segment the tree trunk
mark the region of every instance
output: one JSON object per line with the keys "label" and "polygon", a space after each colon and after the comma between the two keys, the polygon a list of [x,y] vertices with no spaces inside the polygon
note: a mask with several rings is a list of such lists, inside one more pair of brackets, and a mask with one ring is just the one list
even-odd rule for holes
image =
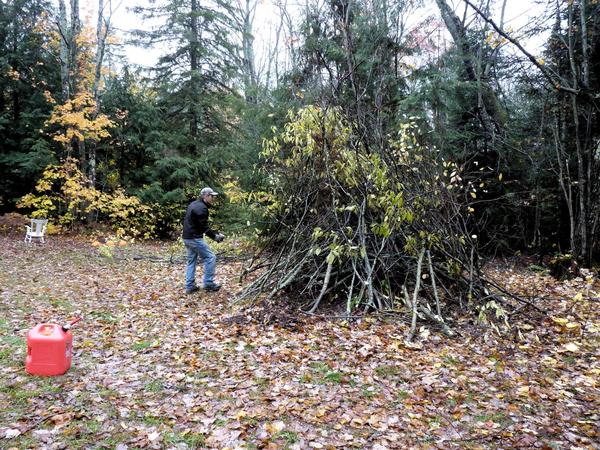
{"label": "tree trunk", "polygon": [[253,25],[257,2],[256,0],[244,0],[243,6],[238,2],[239,17],[236,20],[240,29],[242,44],[242,73],[244,85],[244,95],[248,103],[256,104],[257,100],[257,81],[256,66],[253,43],[254,45]]}
{"label": "tree trunk", "polygon": [[66,8],[64,0],[59,0],[59,20],[58,24],[60,36],[60,65],[62,96],[63,103],[69,99],[70,95],[70,78],[69,74],[70,60],[70,54],[69,50],[70,44],[70,31],[68,28],[68,24]]}
{"label": "tree trunk", "polygon": [[[488,61],[482,61],[476,50],[469,44],[466,27],[460,20],[445,0],[435,0],[445,24],[461,54],[464,67],[464,79],[469,82],[476,83],[478,89],[477,96],[477,102],[473,105],[476,109],[475,113],[479,116],[481,123],[490,134],[494,131],[499,133],[502,128],[502,121],[501,107],[492,88],[484,78],[489,72],[495,58],[493,54]],[[476,65],[480,67],[480,70],[476,70]]]}
{"label": "tree trunk", "polygon": [[[569,251],[572,255],[576,253],[575,233],[576,227],[575,220],[575,216],[573,208],[573,201],[572,182],[568,168],[568,158],[565,151],[565,144],[566,122],[564,115],[556,112],[554,128],[554,136],[558,167],[559,167],[559,184],[563,193],[569,216]],[[562,93],[558,93],[557,96],[562,96]],[[559,108],[561,111],[563,108]]]}
{"label": "tree trunk", "polygon": [[73,94],[79,91],[79,75],[78,59],[79,47],[77,43],[77,40],[81,31],[81,23],[79,15],[79,0],[71,0],[71,17],[69,43],[69,61],[70,93]]}
{"label": "tree trunk", "polygon": [[198,117],[196,101],[198,97],[199,69],[199,63],[198,58],[199,54],[198,13],[198,0],[191,0],[191,5],[190,24],[191,32],[189,48],[191,79],[190,78],[192,94],[194,98],[191,109],[190,128],[190,135],[194,140],[198,134]]}
{"label": "tree trunk", "polygon": [[98,102],[99,96],[99,87],[101,79],[101,73],[106,44],[106,40],[109,30],[109,22],[104,23],[104,0],[98,0],[98,17],[96,33],[97,46],[95,60],[95,68],[93,88],[93,97],[96,102]]}
{"label": "tree trunk", "polygon": [[[96,33],[97,45],[96,49],[94,78],[93,87],[93,96],[95,103],[95,109],[94,116],[96,117],[100,109],[99,91],[102,74],[102,68],[106,45],[106,40],[109,32],[110,22],[112,15],[112,11],[107,20],[105,20],[105,7],[104,0],[98,0],[98,17]],[[96,183],[96,166],[97,164],[96,143],[92,143],[88,147],[88,169],[87,174],[90,187],[95,187]]]}
{"label": "tree trunk", "polygon": [[[588,185],[589,181],[586,177],[586,157],[581,138],[579,116],[579,106],[577,97],[574,93],[570,95],[571,105],[571,109],[574,131],[574,139],[576,148],[578,183],[578,194],[579,212],[578,216],[579,250],[577,256],[587,263],[588,257],[588,211],[587,207],[588,203],[587,199]],[[572,87],[577,91],[579,87],[578,70],[575,53],[574,18],[573,4],[569,2],[568,9],[568,52],[571,71]]]}

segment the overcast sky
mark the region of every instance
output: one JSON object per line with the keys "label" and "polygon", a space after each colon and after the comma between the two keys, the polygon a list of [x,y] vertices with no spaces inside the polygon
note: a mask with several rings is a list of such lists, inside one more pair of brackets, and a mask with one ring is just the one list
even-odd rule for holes
{"label": "overcast sky", "polygon": [[[508,0],[505,16],[505,28],[509,27],[515,32],[531,23],[542,19],[539,13],[544,9],[535,0]],[[258,58],[265,53],[264,49],[268,44],[270,33],[279,22],[278,13],[273,0],[261,0],[258,6],[255,21],[256,34],[255,49]],[[149,4],[148,0],[113,0],[113,6],[119,5],[112,19],[113,27],[118,30],[122,41],[126,44],[127,40],[127,32],[137,28],[149,29],[153,24],[142,22],[130,9],[136,5],[145,5]],[[161,48],[149,49],[142,49],[129,45],[124,45],[123,51],[130,63],[146,66],[150,66],[154,64],[161,53]],[[97,0],[81,0],[81,17],[95,27],[96,20]],[[440,15],[432,0],[426,0],[426,5],[415,16],[415,24],[428,15]],[[533,54],[539,52],[542,39],[537,41],[523,42]],[[454,4],[462,18],[464,3],[460,0],[450,0],[450,4]],[[500,9],[501,2],[496,1],[495,19],[499,21]],[[298,6],[300,0],[293,0],[287,3]]]}

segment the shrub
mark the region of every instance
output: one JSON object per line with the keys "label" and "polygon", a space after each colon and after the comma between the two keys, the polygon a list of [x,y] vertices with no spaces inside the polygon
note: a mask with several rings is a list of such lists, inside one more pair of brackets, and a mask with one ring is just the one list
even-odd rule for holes
{"label": "shrub", "polygon": [[75,160],[70,158],[57,165],[48,166],[44,171],[33,192],[25,195],[16,206],[20,208],[30,210],[32,217],[53,219],[60,228],[71,229],[75,224],[95,220],[108,223],[118,236],[137,236],[147,238],[154,236],[156,227],[157,216],[154,212],[154,206],[143,204],[136,196],[128,196],[120,187],[112,193],[104,193],[90,186],[89,182],[78,168]]}

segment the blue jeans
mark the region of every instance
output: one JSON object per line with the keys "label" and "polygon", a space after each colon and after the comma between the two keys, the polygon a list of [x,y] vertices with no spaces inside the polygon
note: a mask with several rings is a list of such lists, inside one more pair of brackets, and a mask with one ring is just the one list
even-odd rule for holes
{"label": "blue jeans", "polygon": [[203,285],[205,286],[212,284],[215,271],[216,261],[216,257],[203,238],[196,238],[194,239],[183,239],[187,252],[186,285],[186,290],[191,290],[196,286],[195,279],[196,267],[199,257],[204,264],[204,270]]}

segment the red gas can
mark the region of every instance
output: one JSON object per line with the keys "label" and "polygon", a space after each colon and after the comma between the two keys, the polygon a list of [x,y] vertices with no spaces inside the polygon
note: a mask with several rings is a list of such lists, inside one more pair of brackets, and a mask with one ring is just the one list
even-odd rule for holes
{"label": "red gas can", "polygon": [[27,346],[26,369],[29,374],[45,376],[61,375],[67,372],[71,365],[72,355],[72,335],[70,331],[65,331],[62,326],[54,324],[38,324],[27,333]]}

